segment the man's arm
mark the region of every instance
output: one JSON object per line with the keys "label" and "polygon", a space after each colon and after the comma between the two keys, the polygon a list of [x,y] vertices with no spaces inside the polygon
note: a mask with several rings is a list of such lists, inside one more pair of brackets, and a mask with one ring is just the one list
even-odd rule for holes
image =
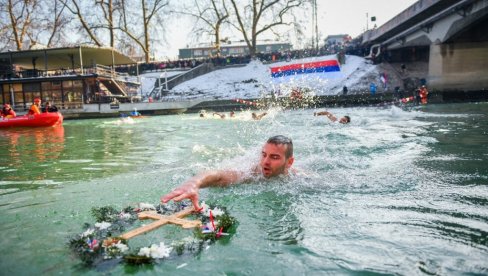
{"label": "man's arm", "polygon": [[314,113],[314,116],[320,116],[324,115],[326,116],[333,122],[337,121],[337,118],[331,113],[327,111],[322,111],[324,112],[318,112]]}
{"label": "man's arm", "polygon": [[199,174],[191,178],[176,188],[171,192],[166,195],[161,197],[161,202],[166,203],[171,200],[178,201],[185,199],[190,199],[192,202],[196,210],[200,209],[199,202],[199,189],[209,187],[223,187],[232,184],[244,181],[244,175],[242,172],[234,171],[222,170],[224,171],[211,171]]}
{"label": "man's arm", "polygon": [[268,114],[267,113],[267,112],[265,112],[257,116],[259,118],[257,119],[261,119]]}
{"label": "man's arm", "polygon": [[222,119],[226,118],[225,117],[225,114],[222,114],[214,112],[213,115],[217,115],[218,116]]}

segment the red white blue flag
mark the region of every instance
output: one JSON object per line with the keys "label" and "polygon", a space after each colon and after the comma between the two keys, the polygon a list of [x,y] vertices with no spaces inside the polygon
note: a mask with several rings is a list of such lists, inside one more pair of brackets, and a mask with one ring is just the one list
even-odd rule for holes
{"label": "red white blue flag", "polygon": [[274,79],[292,76],[311,74],[318,74],[334,72],[340,72],[340,66],[336,58],[331,60],[317,61],[313,62],[303,63],[299,63],[281,66],[275,67],[271,67],[271,75]]}

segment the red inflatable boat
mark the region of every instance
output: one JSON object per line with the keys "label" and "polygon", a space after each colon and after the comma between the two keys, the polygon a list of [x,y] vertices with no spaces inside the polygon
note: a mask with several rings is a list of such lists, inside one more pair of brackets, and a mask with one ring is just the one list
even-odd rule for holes
{"label": "red inflatable boat", "polygon": [[0,118],[0,128],[15,127],[46,127],[58,125],[62,124],[63,120],[62,114],[58,112],[53,112],[51,113],[44,113],[33,115],[27,115],[19,116],[12,118]]}

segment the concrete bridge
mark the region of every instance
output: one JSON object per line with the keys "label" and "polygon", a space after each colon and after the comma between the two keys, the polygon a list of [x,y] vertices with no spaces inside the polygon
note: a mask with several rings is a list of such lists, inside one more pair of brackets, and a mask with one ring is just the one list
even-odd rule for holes
{"label": "concrete bridge", "polygon": [[426,72],[424,77],[430,88],[445,91],[451,90],[472,91],[486,91],[488,87],[488,30],[488,0],[420,0],[380,27],[366,32],[362,36],[362,47],[370,49],[369,58],[395,63],[425,63]]}

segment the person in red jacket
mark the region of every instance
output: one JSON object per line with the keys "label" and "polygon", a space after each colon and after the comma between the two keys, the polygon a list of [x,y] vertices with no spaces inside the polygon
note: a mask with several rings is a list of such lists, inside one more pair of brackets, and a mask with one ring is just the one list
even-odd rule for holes
{"label": "person in red jacket", "polygon": [[420,100],[422,104],[427,104],[427,97],[429,93],[428,92],[428,91],[424,84],[420,89],[419,96],[420,94]]}
{"label": "person in red jacket", "polygon": [[3,108],[1,112],[2,113],[2,117],[7,118],[12,118],[16,117],[16,113],[15,112],[11,107],[9,104],[4,104]]}
{"label": "person in red jacket", "polygon": [[40,109],[41,111],[41,102],[40,98],[35,98],[34,100],[34,104],[32,105],[31,106],[28,112],[29,115],[41,114]]}

